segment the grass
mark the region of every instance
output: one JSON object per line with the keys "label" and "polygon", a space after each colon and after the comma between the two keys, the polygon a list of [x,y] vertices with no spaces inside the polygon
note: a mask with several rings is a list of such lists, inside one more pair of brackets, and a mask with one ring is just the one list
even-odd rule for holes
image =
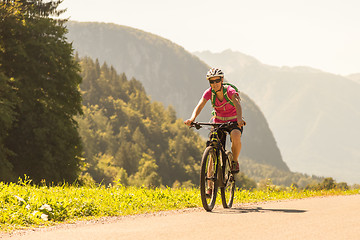
{"label": "grass", "polygon": [[[107,216],[117,216],[139,214],[167,210],[201,207],[201,202],[198,188],[181,189],[161,188],[125,187],[121,185],[109,186],[78,186],[65,184],[61,186],[38,186],[32,185],[30,181],[21,181],[18,184],[12,183],[7,184],[0,182],[0,226],[2,231],[9,231],[17,229],[40,226],[47,226],[62,222],[66,222],[85,219],[97,218]],[[318,196],[359,194],[360,190],[322,190],[315,191],[294,189],[285,191],[275,190],[270,188],[265,191],[255,190],[236,190],[235,203],[243,203],[267,201],[287,199],[295,199]],[[219,196],[216,204],[221,204]]]}

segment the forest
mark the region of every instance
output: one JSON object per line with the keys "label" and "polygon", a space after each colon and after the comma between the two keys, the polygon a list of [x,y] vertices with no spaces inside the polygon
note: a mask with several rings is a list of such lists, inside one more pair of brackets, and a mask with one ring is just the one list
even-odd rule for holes
{"label": "forest", "polygon": [[161,184],[172,185],[175,180],[181,182],[194,181],[198,168],[197,160],[201,155],[201,138],[182,124],[181,120],[177,120],[175,110],[170,106],[166,108],[159,102],[150,102],[141,83],[135,79],[127,80],[125,74],[118,75],[113,68],[88,59],[76,60],[72,46],[67,40],[65,36],[67,30],[62,20],[55,20],[50,16],[62,14],[57,9],[59,2],[25,1],[1,1],[1,49],[0,75],[1,125],[0,137],[1,181],[16,181],[19,176],[28,175],[36,182],[46,181],[55,183],[63,181],[70,182],[80,179],[93,179],[98,182],[109,183],[118,178],[124,184],[159,186]]}
{"label": "forest", "polygon": [[162,103],[150,100],[140,82],[133,78],[128,80],[125,74],[117,74],[113,67],[109,67],[105,62],[101,67],[98,61],[94,61],[89,58],[83,58],[80,62],[83,81],[80,87],[83,99],[83,116],[78,117],[79,130],[83,143],[85,161],[83,167],[82,178],[87,181],[92,178],[97,182],[109,183],[117,181],[125,185],[134,185],[157,186],[164,185],[171,186],[175,183],[188,185],[197,181],[202,150],[206,142],[197,134],[184,125],[182,120],[177,119],[175,111],[172,106],[165,108]]}

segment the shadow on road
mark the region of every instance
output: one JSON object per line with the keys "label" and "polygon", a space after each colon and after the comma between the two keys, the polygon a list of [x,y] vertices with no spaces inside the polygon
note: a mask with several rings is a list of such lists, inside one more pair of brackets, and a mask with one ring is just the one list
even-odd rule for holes
{"label": "shadow on road", "polygon": [[255,212],[260,213],[273,212],[292,213],[302,213],[307,212],[306,210],[290,209],[269,209],[258,207],[254,208],[240,208],[222,209],[217,209],[212,212],[212,213],[223,214],[230,214],[249,213]]}

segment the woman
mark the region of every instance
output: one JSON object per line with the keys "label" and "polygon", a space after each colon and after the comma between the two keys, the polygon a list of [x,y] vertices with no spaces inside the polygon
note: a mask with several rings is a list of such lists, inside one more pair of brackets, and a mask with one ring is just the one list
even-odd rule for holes
{"label": "woman", "polygon": [[232,165],[231,169],[233,173],[239,173],[239,168],[238,157],[239,157],[242,145],[241,144],[241,137],[245,123],[242,118],[242,110],[240,102],[240,97],[237,91],[232,87],[228,85],[224,86],[223,82],[224,78],[224,73],[220,69],[216,68],[211,68],[208,72],[206,76],[207,80],[209,81],[210,87],[204,92],[202,97],[193,112],[191,118],[183,122],[187,125],[190,126],[192,122],[194,122],[196,118],[200,113],[204,107],[208,100],[212,100],[214,111],[215,109],[214,123],[222,123],[230,121],[237,122],[237,124],[232,125],[225,130],[229,132],[232,144],[231,149],[233,154],[233,158]]}

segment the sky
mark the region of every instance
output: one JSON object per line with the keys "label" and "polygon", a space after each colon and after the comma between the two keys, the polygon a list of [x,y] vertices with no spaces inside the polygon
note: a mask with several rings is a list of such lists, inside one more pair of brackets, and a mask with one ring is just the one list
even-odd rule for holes
{"label": "sky", "polygon": [[347,75],[360,72],[360,0],[213,0],[183,0],[179,1],[159,0],[64,0],[59,9],[67,8],[67,12],[60,17],[71,19],[69,20],[113,23],[128,26],[152,33],[167,39],[183,47],[189,52],[202,51],[221,52],[228,49],[250,55],[265,64],[276,66],[306,66],[341,75]]}

